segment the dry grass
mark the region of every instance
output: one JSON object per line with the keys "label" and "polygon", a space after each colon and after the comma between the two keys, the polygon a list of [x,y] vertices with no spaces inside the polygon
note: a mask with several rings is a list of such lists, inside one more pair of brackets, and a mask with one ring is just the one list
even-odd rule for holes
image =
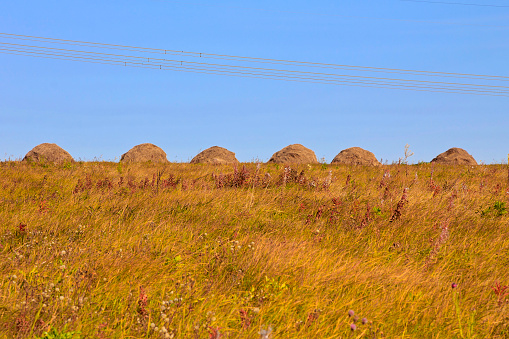
{"label": "dry grass", "polygon": [[0,162],[0,334],[2,338],[398,338],[509,338],[509,247],[507,166],[443,167],[428,164],[367,167],[304,165],[290,169],[274,165],[244,164],[239,167],[180,164],[120,164],[101,162],[51,165],[13,162]]}

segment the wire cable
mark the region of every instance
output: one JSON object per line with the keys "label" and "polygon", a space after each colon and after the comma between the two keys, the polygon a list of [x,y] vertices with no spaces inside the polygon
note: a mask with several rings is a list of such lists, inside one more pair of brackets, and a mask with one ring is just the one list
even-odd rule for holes
{"label": "wire cable", "polygon": [[443,25],[468,26],[486,27],[509,28],[507,25],[490,25],[482,24],[464,23],[428,20],[404,19],[400,19],[376,17],[372,17],[327,13],[307,12],[299,11],[277,10],[259,8],[221,5],[214,3],[207,4],[198,2],[171,0],[154,0],[152,1],[163,2],[184,3],[187,5],[195,5],[209,7],[213,7],[226,8],[247,11],[251,11],[271,13],[306,15],[326,17],[336,17],[350,19],[376,20],[383,21],[388,21],[410,23],[419,23]]}
{"label": "wire cable", "polygon": [[[311,66],[315,68],[330,69],[352,70],[366,72],[410,75],[457,78],[472,79],[494,80],[503,81],[509,81],[509,77],[503,77],[497,76],[495,79],[494,76],[476,75],[459,75],[438,73],[428,74],[422,74],[426,71],[405,71],[377,69],[367,67],[361,68],[353,68],[356,67],[363,67],[361,66],[352,66],[344,65],[332,66],[320,65]],[[117,45],[112,45],[116,47],[98,46],[91,46],[84,43],[60,42],[48,41],[51,43],[75,46],[89,47],[127,51],[159,54],[163,54],[160,49],[155,52],[146,51],[144,47],[141,51],[131,46],[121,47]],[[164,50],[164,55],[188,56],[199,58],[209,58],[217,60],[225,60],[245,62],[247,60],[239,60],[223,57],[210,57],[205,53],[196,53],[196,55],[189,55],[184,53],[194,53],[190,52]],[[294,64],[286,62],[279,62],[265,61],[260,63],[290,66],[310,67],[304,64]],[[46,42],[46,41],[37,40],[37,38],[17,38],[7,37],[5,38],[25,41]]]}
{"label": "wire cable", "polygon": [[[467,93],[450,90],[445,91],[443,90],[423,89],[403,88],[396,88],[402,90],[441,93],[467,94],[476,95],[482,95],[504,97],[509,97],[507,94],[499,94],[493,93],[489,94],[483,93]],[[213,72],[173,68],[173,71],[187,72],[205,74],[215,74],[238,77],[251,78],[265,79],[266,77],[257,76],[225,74]],[[353,84],[347,83],[343,84],[339,83],[335,83],[332,85],[339,85],[359,87],[380,88],[395,89],[393,87],[378,85],[371,85]],[[121,66],[141,68],[147,68],[165,70],[171,68],[165,67],[158,68],[151,66],[145,66],[135,65],[129,62]],[[332,84],[330,83],[315,81],[307,81],[287,79],[274,79],[278,80],[296,82],[301,82],[325,84]],[[95,61],[86,61],[78,60],[83,62],[113,65],[119,65],[119,63]],[[35,57],[62,60],[70,60],[67,58],[63,58],[47,56],[37,56]],[[23,55],[27,55],[27,54],[12,52],[6,52],[0,51],[1,54]]]}
{"label": "wire cable", "polygon": [[350,80],[338,80],[309,77],[285,76],[270,74],[219,70],[200,67],[157,65],[151,65],[146,63],[112,59],[106,59],[91,57],[76,56],[42,52],[11,50],[5,49],[0,49],[0,53],[13,54],[21,54],[45,57],[89,62],[113,64],[127,66],[160,69],[165,69],[189,71],[200,73],[229,75],[249,77],[268,78],[280,80],[307,82],[334,84],[343,84],[367,87],[392,88],[412,90],[437,91],[451,93],[464,93],[482,95],[509,96],[509,92],[499,91],[475,90],[458,88],[422,86],[417,86],[385,83],[379,82],[354,81]]}
{"label": "wire cable", "polygon": [[487,4],[471,3],[451,2],[438,1],[418,0],[399,0],[402,1],[409,2],[428,3],[439,4],[458,5],[469,6],[488,7],[509,8],[509,6],[507,5],[499,5]]}
{"label": "wire cable", "polygon": [[210,58],[215,58],[229,60],[252,62],[282,64],[297,66],[334,68],[335,67],[342,67],[341,69],[347,68],[353,70],[378,71],[389,72],[396,71],[404,74],[430,76],[445,76],[483,78],[492,80],[509,81],[509,76],[490,75],[482,74],[463,73],[428,71],[406,69],[388,68],[365,66],[311,62],[279,59],[239,56],[233,55],[198,52],[181,51],[168,49],[162,49],[103,43],[81,41],[22,35],[6,33],[0,33],[0,37],[19,39],[26,38],[39,39],[46,42],[64,44],[73,44],[77,43],[86,46],[101,48],[130,49],[134,51],[163,54],[176,53],[172,55],[178,55],[191,57]]}
{"label": "wire cable", "polygon": [[4,43],[0,42],[0,45],[14,46],[18,48],[41,49],[66,53],[76,53],[88,55],[95,55],[103,57],[125,58],[139,60],[145,60],[155,62],[178,64],[183,64],[183,63],[218,69],[232,69],[236,70],[261,72],[284,75],[311,76],[317,76],[323,78],[348,78],[375,81],[389,81],[397,83],[437,85],[460,86],[464,88],[470,87],[472,88],[509,89],[509,86],[504,86],[464,83],[431,81],[427,80],[418,80],[380,77],[372,77],[353,75],[325,73],[287,70],[269,68],[251,67],[233,65],[215,64],[199,62],[154,58],[149,58],[136,56],[107,53],[101,53],[89,51],[63,49],[51,47],[26,45],[20,44]]}
{"label": "wire cable", "polygon": [[[482,95],[509,96],[509,87],[501,84],[470,83],[396,77],[359,75],[354,72],[398,73],[407,77],[412,76],[450,78],[468,78],[478,81],[509,81],[509,77],[463,73],[437,72],[332,64],[296,61],[290,60],[246,57],[221,54],[203,53],[109,44],[4,33],[0,33],[0,38],[36,42],[44,45],[37,45],[0,41],[0,53],[55,59],[97,63],[135,67],[234,76],[290,81],[319,83],[327,84],[399,89]],[[342,69],[354,74],[316,72],[316,68]],[[291,67],[287,69],[263,67],[254,65],[259,63]],[[205,59],[221,59],[227,63],[216,63],[197,61],[196,58]],[[184,58],[195,58],[190,60],[160,57],[164,54],[170,56],[178,56]],[[50,47],[55,45],[74,46],[86,47],[71,49],[60,46]],[[119,52],[131,52],[126,55]]]}

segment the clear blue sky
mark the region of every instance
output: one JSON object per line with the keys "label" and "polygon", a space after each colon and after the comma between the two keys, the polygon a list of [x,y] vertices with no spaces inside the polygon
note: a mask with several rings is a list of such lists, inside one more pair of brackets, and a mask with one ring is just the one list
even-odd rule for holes
{"label": "clear blue sky", "polygon": [[[478,160],[487,163],[507,161],[509,150],[509,97],[498,97],[326,85],[143,69],[0,54],[0,158],[22,158],[32,147],[44,142],[58,143],[76,159],[91,160],[95,158],[114,160],[137,144],[151,142],[165,150],[170,161],[189,161],[203,149],[217,145],[235,152],[239,161],[268,160],[273,153],[290,144],[299,143],[315,151],[317,157],[330,162],[342,149],[357,146],[370,150],[379,158],[396,161],[403,156],[405,143],[415,153],[411,162],[427,161],[451,147],[463,147]],[[330,1],[232,1],[111,0],[31,1],[0,1],[0,32],[157,48],[353,65],[509,76],[509,7],[466,6],[386,0]],[[509,6],[508,0],[460,0],[464,2]],[[418,20],[459,23],[468,25],[435,24]]]}

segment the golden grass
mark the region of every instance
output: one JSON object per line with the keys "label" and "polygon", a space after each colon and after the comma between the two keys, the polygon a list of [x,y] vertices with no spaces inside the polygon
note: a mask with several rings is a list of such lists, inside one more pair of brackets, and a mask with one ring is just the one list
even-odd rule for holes
{"label": "golden grass", "polygon": [[244,164],[239,167],[183,164],[120,164],[101,162],[54,165],[8,161],[0,163],[0,336],[9,338],[509,338],[509,275],[509,229],[507,165],[444,167],[427,164],[362,167],[322,165],[292,166],[293,171],[277,165]]}

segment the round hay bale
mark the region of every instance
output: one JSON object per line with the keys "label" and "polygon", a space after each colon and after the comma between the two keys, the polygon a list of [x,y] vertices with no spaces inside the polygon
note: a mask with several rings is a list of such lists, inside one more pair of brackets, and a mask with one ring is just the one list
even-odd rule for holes
{"label": "round hay bale", "polygon": [[144,162],[165,163],[169,162],[166,154],[162,149],[157,146],[150,143],[146,143],[135,146],[126,153],[121,156],[121,162]]}
{"label": "round hay bale", "polygon": [[373,153],[359,147],[353,147],[343,150],[332,160],[331,164],[336,164],[359,165],[372,166],[372,165],[376,166],[380,164]]}
{"label": "round hay bale", "polygon": [[293,164],[314,164],[318,163],[317,157],[313,151],[299,144],[294,144],[288,146],[273,154],[268,163]]}
{"label": "round hay bale", "polygon": [[192,159],[190,163],[194,163],[217,164],[228,164],[239,163],[235,156],[235,153],[228,150],[224,148],[217,146],[213,146],[201,152]]}
{"label": "round hay bale", "polygon": [[38,162],[42,161],[47,162],[61,163],[66,161],[73,162],[74,160],[72,156],[66,151],[57,145],[53,143],[42,143],[34,148],[25,155],[22,161],[34,161]]}
{"label": "round hay bale", "polygon": [[459,148],[451,148],[445,152],[440,154],[431,161],[436,163],[448,165],[477,165],[476,161],[468,152],[463,149]]}

